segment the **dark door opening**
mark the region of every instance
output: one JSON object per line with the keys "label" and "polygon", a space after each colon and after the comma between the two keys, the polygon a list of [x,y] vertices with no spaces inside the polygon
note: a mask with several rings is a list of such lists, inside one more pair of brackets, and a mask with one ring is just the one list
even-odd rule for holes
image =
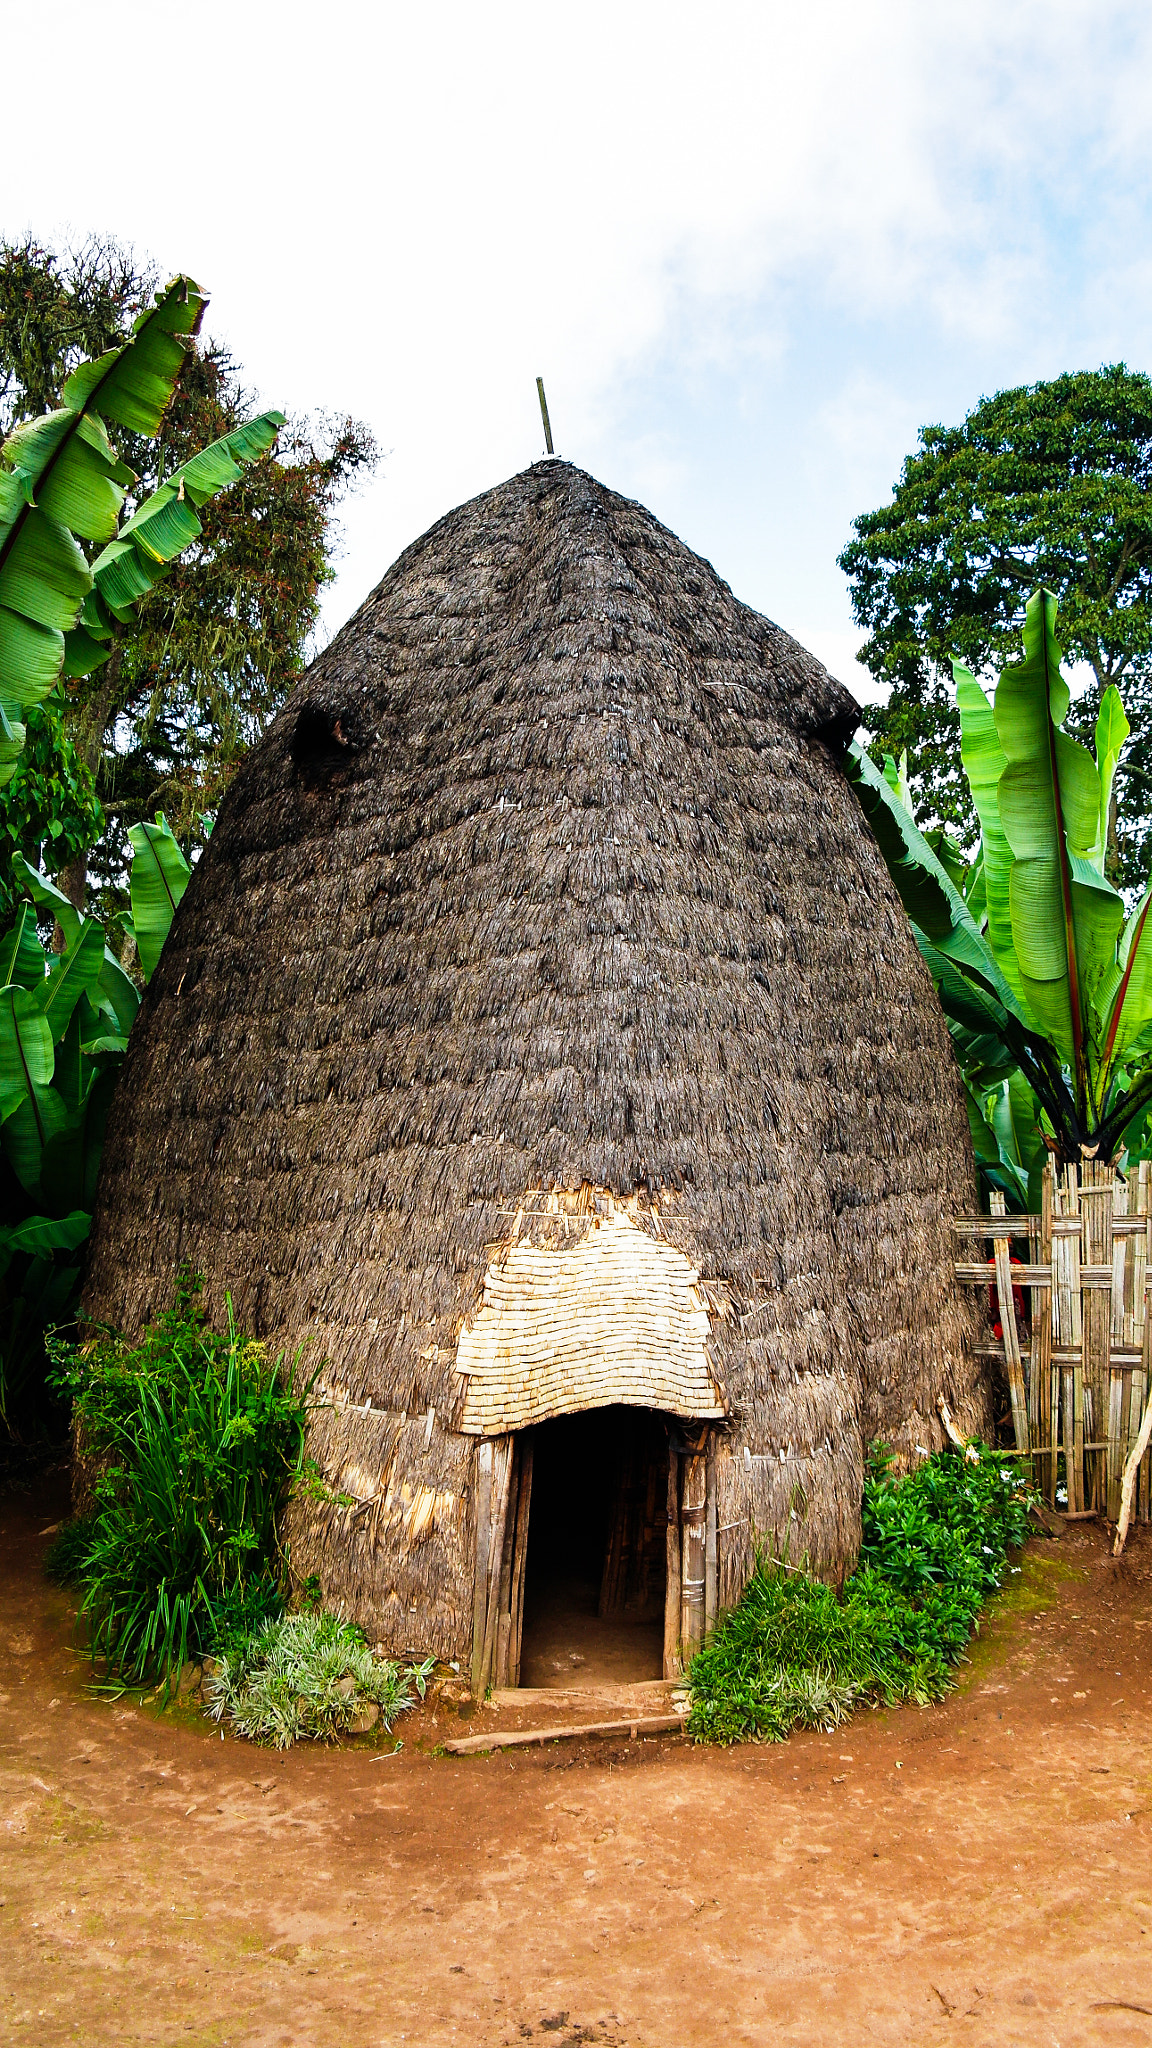
{"label": "dark door opening", "polygon": [[667,1534],[668,1436],[664,1418],[651,1411],[614,1407],[561,1418],[532,1430],[532,1479],[519,1682],[523,1686],[558,1687],[658,1679],[663,1675]]}

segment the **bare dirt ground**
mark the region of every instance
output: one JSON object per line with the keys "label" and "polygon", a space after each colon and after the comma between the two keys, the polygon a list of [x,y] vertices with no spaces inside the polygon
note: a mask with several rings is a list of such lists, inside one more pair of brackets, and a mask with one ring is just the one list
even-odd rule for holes
{"label": "bare dirt ground", "polygon": [[430,1753],[445,1736],[483,1723],[441,1703],[400,1725],[403,1742],[274,1755],[215,1734],[191,1717],[93,1699],[72,1640],[70,1606],[41,1577],[42,1528],[62,1506],[42,1490],[0,1500],[0,2039],[20,2041],[368,2048],[401,2042],[671,2048],[720,2043],[1030,2043],[1042,2048],[1152,2041],[1152,1541],[1142,1528],[1118,1566],[1091,1524],[1030,1546],[1011,1593],[990,1611],[961,1691],[939,1709],[863,1714],[835,1734],[717,1753],[677,1739],[581,1742],[460,1759]]}

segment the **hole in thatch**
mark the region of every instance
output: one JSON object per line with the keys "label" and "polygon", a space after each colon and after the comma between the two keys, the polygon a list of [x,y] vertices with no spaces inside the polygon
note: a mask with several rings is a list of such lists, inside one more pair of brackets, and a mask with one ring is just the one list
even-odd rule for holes
{"label": "hole in thatch", "polygon": [[353,713],[339,709],[330,709],[309,703],[297,715],[290,745],[291,758],[306,784],[312,787],[327,784],[349,766],[360,745],[356,733]]}
{"label": "hole in thatch", "polygon": [[558,1418],[532,1430],[533,1474],[528,1534],[520,1685],[568,1687],[585,1683],[630,1682],[662,1677],[667,1534],[668,1436],[665,1418],[651,1411],[614,1407]]}

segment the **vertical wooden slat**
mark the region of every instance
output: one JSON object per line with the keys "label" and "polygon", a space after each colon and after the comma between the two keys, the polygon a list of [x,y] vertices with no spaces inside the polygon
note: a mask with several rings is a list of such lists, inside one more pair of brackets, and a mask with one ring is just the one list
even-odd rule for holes
{"label": "vertical wooden slat", "polygon": [[[1107,1509],[1108,1517],[1114,1521],[1119,1514],[1120,1492],[1127,1435],[1126,1410],[1131,1391],[1131,1370],[1110,1357],[1108,1366],[1107,1449],[1106,1460]],[[1113,1236],[1110,1340],[1113,1351],[1129,1342],[1132,1320],[1131,1286],[1134,1240],[1126,1236]],[[1116,1176],[1112,1192],[1112,1217],[1128,1214],[1128,1186]]]}
{"label": "vertical wooden slat", "polygon": [[680,1459],[677,1450],[670,1443],[668,1458],[666,1578],[664,1646],[664,1678],[676,1678],[682,1671],[680,1652],[681,1588],[680,1491]]}
{"label": "vertical wooden slat", "polygon": [[[1068,1512],[1081,1512],[1083,1505],[1083,1392],[1080,1263],[1081,1236],[1054,1235],[1052,1245],[1052,1332],[1054,1346],[1074,1356],[1075,1362],[1061,1362],[1059,1407],[1065,1458],[1067,1501]],[[1071,1165],[1053,1184],[1053,1219],[1080,1215],[1077,1169]]]}
{"label": "vertical wooden slat", "polygon": [[710,1432],[706,1456],[706,1531],[704,1607],[704,1633],[706,1638],[715,1626],[718,1606],[718,1528],[716,1468],[716,1440],[714,1432]]}
{"label": "vertical wooden slat", "polygon": [[681,1495],[681,1643],[685,1669],[703,1640],[704,1630],[707,1528],[707,1459],[704,1450],[684,1456]]}
{"label": "vertical wooden slat", "polygon": [[[996,1286],[1010,1394],[1016,1449],[1025,1452],[1030,1448],[1026,1397],[1018,1330],[1015,1313],[1008,1238],[994,1238]],[[1005,1215],[1005,1196],[997,1190],[990,1197],[990,1209],[993,1218]]]}
{"label": "vertical wooden slat", "polygon": [[497,1595],[497,1616],[491,1681],[494,1687],[506,1687],[509,1683],[511,1648],[512,1602],[512,1585],[515,1562],[515,1533],[517,1520],[520,1467],[517,1439],[512,1436],[506,1523],[502,1545]]}
{"label": "vertical wooden slat", "polygon": [[[1110,1394],[1111,1298],[1105,1291],[1094,1289],[1085,1294],[1082,1316],[1083,1372],[1082,1387],[1083,1441],[1098,1443],[1107,1433]],[[1110,1163],[1091,1159],[1082,1163],[1080,1204],[1082,1216],[1081,1258],[1083,1264],[1112,1268],[1113,1242],[1112,1220],[1115,1173]],[[1108,1452],[1100,1448],[1085,1453],[1084,1505],[1103,1512],[1107,1504]]]}
{"label": "vertical wooden slat", "polygon": [[[1148,1218],[1148,1227],[1142,1236],[1135,1239],[1132,1260],[1132,1346],[1142,1354],[1142,1360],[1132,1375],[1132,1385],[1127,1412],[1127,1439],[1125,1458],[1131,1454],[1140,1432],[1140,1422],[1148,1394],[1148,1342],[1151,1338],[1148,1323],[1148,1297],[1144,1291],[1148,1277],[1148,1254],[1152,1249],[1152,1176],[1148,1159],[1141,1159],[1136,1182],[1136,1215]],[[1144,1522],[1148,1522],[1148,1466],[1144,1466],[1144,1474],[1138,1485],[1136,1512]]]}
{"label": "vertical wooden slat", "polygon": [[480,1698],[493,1681],[500,1605],[499,1596],[501,1584],[513,1457],[514,1436],[508,1434],[492,1440],[490,1535],[486,1589],[486,1610],[479,1683],[472,1688],[475,1697]]}
{"label": "vertical wooden slat", "polygon": [[[1038,1383],[1038,1422],[1036,1442],[1049,1447],[1049,1455],[1042,1463],[1041,1481],[1046,1500],[1054,1504],[1058,1438],[1059,1380],[1052,1366],[1052,1291],[1051,1287],[1033,1290],[1033,1323],[1034,1369]],[[1053,1171],[1050,1161],[1042,1176],[1041,1230],[1039,1244],[1040,1262],[1051,1267],[1052,1256]]]}
{"label": "vertical wooden slat", "polygon": [[513,1561],[508,1683],[514,1687],[519,1685],[522,1642],[524,1591],[532,1484],[533,1450],[531,1435],[525,1432],[519,1439],[519,1481]]}
{"label": "vertical wooden slat", "polygon": [[492,1463],[492,1440],[484,1437],[478,1445],[475,1464],[476,1479],[473,1642],[472,1646],[471,1685],[473,1696],[479,1698],[487,1608],[488,1565],[491,1529]]}

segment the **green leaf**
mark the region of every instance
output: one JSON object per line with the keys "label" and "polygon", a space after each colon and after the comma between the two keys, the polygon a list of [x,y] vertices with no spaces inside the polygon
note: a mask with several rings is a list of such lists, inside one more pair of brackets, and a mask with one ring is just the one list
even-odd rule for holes
{"label": "green leaf", "polygon": [[36,915],[31,905],[25,903],[20,906],[15,923],[0,941],[0,987],[14,983],[28,990],[37,991],[45,978],[46,960],[38,938]]}
{"label": "green leaf", "polygon": [[63,674],[68,678],[88,675],[108,660],[112,652],[112,642],[95,638],[84,626],[80,625],[70,630],[64,637],[64,651]]}
{"label": "green leaf", "polygon": [[195,509],[240,477],[244,466],[269,450],[286,415],[270,410],[215,441],[178,469],[139,507],[93,564],[93,576],[102,600],[120,616],[130,612],[176,558],[202,531]]}
{"label": "green leaf", "polygon": [[138,317],[129,341],[94,361],[83,363],[68,379],[61,394],[65,406],[78,412],[91,410],[143,436],[156,435],[186,354],[179,338],[196,334],[207,301],[191,279],[179,275],[158,295],[155,304]]}
{"label": "green leaf", "polygon": [[1130,734],[1131,730],[1118,690],[1111,684],[1103,694],[1095,728],[1095,749],[1100,788],[1100,823],[1093,855],[1094,863],[1103,875],[1106,854],[1113,785],[1120,753]]}
{"label": "green leaf", "polygon": [[1152,888],[1151,884],[1136,906],[1123,931],[1115,965],[1099,990],[1099,1010],[1105,1034],[1105,1059],[1114,1062],[1122,1061],[1132,1054],[1152,1028]]}
{"label": "green leaf", "polygon": [[40,1009],[36,994],[15,984],[0,989],[0,1118],[6,1117],[38,1089],[46,1089],[52,1079],[54,1060],[51,1030]]}
{"label": "green leaf", "polygon": [[1022,1003],[1024,990],[1013,936],[1009,904],[1009,878],[1014,857],[1001,824],[997,785],[1008,762],[999,741],[992,707],[970,671],[960,662],[952,662],[961,727],[961,757],[980,823],[988,941],[1007,980]]}
{"label": "green leaf", "polygon": [[0,1228],[0,1254],[30,1253],[44,1257],[58,1249],[74,1250],[88,1238],[91,1225],[91,1213],[78,1208],[58,1219],[34,1215],[18,1225]]}
{"label": "green leaf", "polygon": [[168,481],[176,485],[183,484],[186,493],[198,507],[239,477],[244,467],[263,456],[274,445],[279,428],[286,423],[286,414],[270,409],[208,445],[188,462],[172,473]]}
{"label": "green leaf", "polygon": [[110,1069],[99,1074],[80,1108],[67,1115],[60,1128],[50,1135],[43,1149],[40,1174],[41,1193],[45,1204],[59,1213],[93,1207],[108,1106],[116,1079],[116,1070]]}
{"label": "green leaf", "polygon": [[63,1038],[56,1047],[53,1084],[69,1112],[79,1111],[97,1072],[92,1062],[83,1055],[83,1037],[96,1035],[100,1028],[100,1016],[87,996],[82,995],[73,1011]]}
{"label": "green leaf", "polygon": [[25,705],[42,701],[55,687],[60,678],[65,652],[65,637],[59,629],[39,624],[5,606],[0,611],[0,701]]}
{"label": "green leaf", "polygon": [[69,945],[75,944],[81,929],[82,917],[70,900],[57,886],[31,866],[23,856],[16,852],[11,859],[15,875],[29,891],[35,903],[52,913]]}
{"label": "green leaf", "polygon": [[103,927],[96,918],[85,918],[76,939],[70,942],[37,991],[37,999],[51,1030],[54,1042],[63,1037],[80,996],[92,993],[97,984],[103,963],[104,943]]}
{"label": "green leaf", "polygon": [[0,1124],[0,1141],[13,1169],[24,1188],[30,1192],[38,1191],[46,1146],[65,1129],[68,1118],[64,1103],[53,1088],[38,1086],[32,1090]]}
{"label": "green leaf", "polygon": [[105,948],[99,983],[101,993],[107,1000],[124,1035],[129,1033],[140,1004],[139,991],[110,949]]}
{"label": "green leaf", "polygon": [[25,509],[19,528],[14,531],[0,568],[0,604],[47,628],[62,632],[75,626],[82,603],[93,583],[83,552],[69,531],[37,509]]}
{"label": "green leaf", "polygon": [[854,741],[845,754],[844,769],[877,839],[905,909],[923,937],[961,969],[977,975],[1007,1009],[1019,1014],[1016,999],[963,899],[911,817],[863,749]]}
{"label": "green leaf", "polygon": [[150,979],[192,872],[166,822],[132,826],[129,835],[134,854],[131,876],[131,896],[132,916],[141,966],[146,980]]}
{"label": "green leaf", "polygon": [[1049,591],[1037,591],[1028,602],[1024,632],[1025,658],[1002,671],[995,698],[995,727],[1007,761],[998,783],[998,799],[1003,830],[1014,857],[1009,877],[1009,907],[1013,938],[1025,996],[1040,1025],[1077,1076],[1077,1091],[1087,1090],[1089,1004],[1096,982],[1109,970],[1123,919],[1123,902],[1089,863],[1100,824],[1100,781],[1090,753],[1060,730],[1070,699],[1061,671],[1055,634],[1056,602]]}

